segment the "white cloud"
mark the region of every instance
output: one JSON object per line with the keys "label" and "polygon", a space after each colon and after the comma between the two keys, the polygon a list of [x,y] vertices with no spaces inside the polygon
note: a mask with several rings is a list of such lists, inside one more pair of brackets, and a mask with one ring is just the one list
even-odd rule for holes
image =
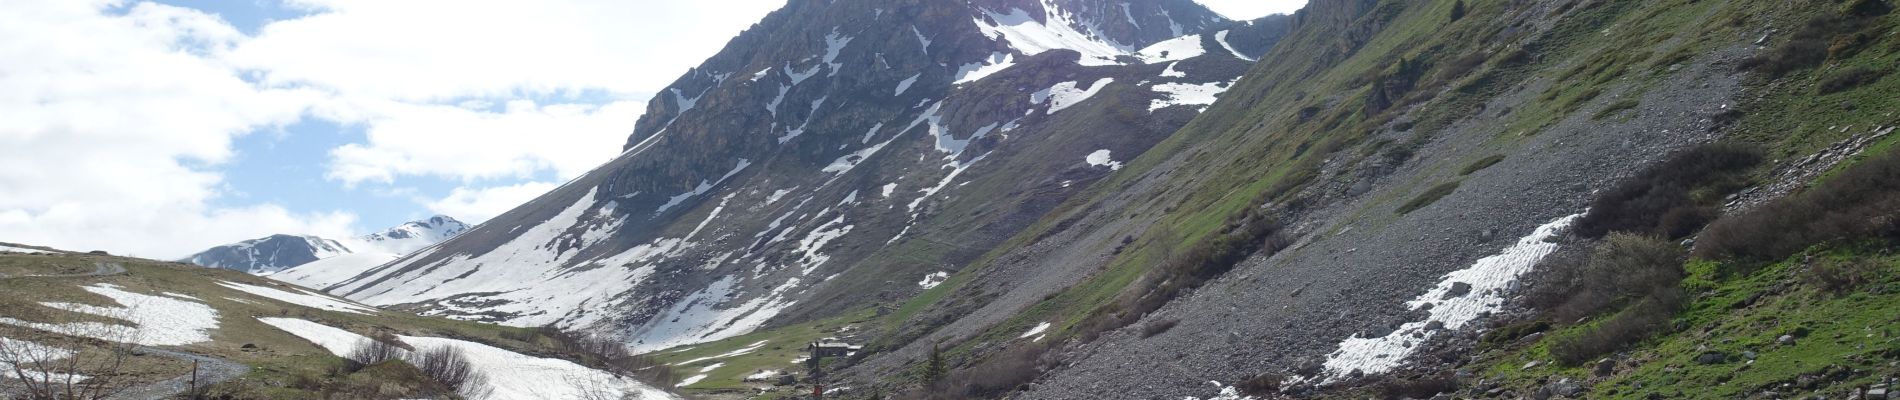
{"label": "white cloud", "polygon": [[0,240],[171,258],[212,245],[274,233],[304,233],[338,237],[350,235],[351,213],[290,211],[272,204],[226,205],[237,194],[265,188],[230,188],[218,169],[233,156],[233,138],[315,118],[364,129],[364,140],[331,149],[326,175],[341,184],[390,183],[377,191],[401,186],[407,176],[461,179],[468,185],[439,200],[418,202],[433,210],[475,220],[487,219],[553,185],[522,180],[549,172],[562,179],[573,177],[617,154],[648,96],[718,50],[739,31],[783,4],[783,0],[680,1],[556,0],[526,3],[495,0],[284,0],[313,14],[269,23],[251,38],[213,15],[191,9],[122,0],[11,2],[0,16],[0,194]]}
{"label": "white cloud", "polygon": [[1291,14],[1305,5],[1308,0],[1195,0],[1205,6],[1231,19],[1251,20],[1273,14]]}
{"label": "white cloud", "polygon": [[550,170],[563,179],[577,176],[617,155],[645,103],[634,101],[619,101],[600,106],[585,104],[561,104],[541,106],[527,100],[508,101],[503,112],[480,111],[451,105],[424,105],[384,101],[362,106],[369,124],[366,143],[350,144],[332,150],[327,177],[350,184],[368,182],[392,183],[400,176],[438,176],[466,180],[532,177],[537,171]]}
{"label": "white cloud", "polygon": [[432,212],[450,216],[471,224],[481,223],[547,192],[557,187],[557,183],[529,182],[515,185],[472,189],[465,187],[454,189],[450,196],[425,204]]}
{"label": "white cloud", "polygon": [[595,90],[618,95],[653,93],[711,55],[744,28],[761,19],[765,13],[784,4],[784,0],[656,1],[592,0],[557,0],[526,2],[498,0],[301,0],[293,2],[316,10],[317,14],[267,25],[256,38],[233,49],[230,58],[237,64],[264,71],[270,82],[303,83],[349,95],[405,100],[444,100],[462,97],[507,97],[523,93],[546,94]]}
{"label": "white cloud", "polygon": [[243,81],[231,66],[202,56],[226,48],[242,36],[215,17],[188,9],[144,3],[127,6],[117,2],[39,1],[11,3],[0,17],[0,194],[0,240],[165,257],[183,256],[190,249],[273,232],[322,233],[347,225],[353,217],[341,213],[299,214],[269,204],[228,209],[208,206],[224,192],[222,176],[209,168],[230,158],[232,138],[253,130],[295,122],[318,95],[308,90],[258,88]]}

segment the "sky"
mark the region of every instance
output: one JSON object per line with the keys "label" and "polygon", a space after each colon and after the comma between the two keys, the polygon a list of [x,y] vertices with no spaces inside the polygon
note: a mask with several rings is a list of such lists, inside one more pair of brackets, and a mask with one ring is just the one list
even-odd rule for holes
{"label": "sky", "polygon": [[[662,1],[594,0],[23,0],[0,9],[0,241],[173,259],[216,245],[281,233],[347,238],[439,213],[478,224],[616,156],[649,98],[785,0]],[[1304,0],[1198,0],[1229,18],[1246,19],[1297,9]]]}

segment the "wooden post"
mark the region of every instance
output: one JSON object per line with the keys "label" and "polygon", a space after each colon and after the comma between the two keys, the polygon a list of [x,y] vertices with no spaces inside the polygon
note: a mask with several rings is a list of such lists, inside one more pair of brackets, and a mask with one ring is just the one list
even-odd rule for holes
{"label": "wooden post", "polygon": [[201,398],[198,389],[198,383],[199,361],[195,359],[193,360],[191,377],[189,385],[190,394],[190,398],[195,400]]}

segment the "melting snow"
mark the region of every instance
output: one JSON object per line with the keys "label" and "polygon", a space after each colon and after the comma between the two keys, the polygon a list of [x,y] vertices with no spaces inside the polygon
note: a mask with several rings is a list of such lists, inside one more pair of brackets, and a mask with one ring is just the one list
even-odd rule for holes
{"label": "melting snow", "polygon": [[300,292],[295,292],[273,288],[232,282],[220,281],[219,285],[232,289],[297,305],[331,311],[361,314],[374,314],[375,309],[343,301],[329,296]]}
{"label": "melting snow", "polygon": [[955,84],[960,84],[977,81],[993,74],[1009,68],[1015,64],[1013,54],[997,52],[982,61],[963,65],[956,74]]}
{"label": "melting snow", "polygon": [[1078,31],[1076,22],[1049,0],[1044,0],[1042,4],[1045,14],[1042,23],[1024,10],[1012,8],[1007,15],[988,10],[982,10],[989,21],[995,21],[995,26],[981,18],[974,20],[981,33],[993,40],[1007,40],[1010,46],[1027,55],[1034,55],[1054,49],[1069,49],[1081,53],[1079,64],[1089,66],[1118,64],[1116,57],[1128,54],[1135,50],[1128,46],[1102,39],[1100,35]]}
{"label": "melting snow", "polygon": [[319,260],[297,266],[269,276],[270,279],[310,288],[325,288],[348,280],[381,265],[400,258],[399,254],[378,252],[366,252],[340,255]]}
{"label": "melting snow", "polygon": [[1030,102],[1040,104],[1046,101],[1050,104],[1047,114],[1053,114],[1086,100],[1098,93],[1109,84],[1113,82],[1113,78],[1101,78],[1091,84],[1087,90],[1078,88],[1078,82],[1071,81],[1058,83],[1044,90],[1032,93]]}
{"label": "melting snow", "polygon": [[13,379],[19,378],[16,374],[27,374],[28,379],[43,382],[64,382],[70,377],[74,382],[87,380],[89,376],[53,373],[42,371],[31,371],[32,368],[15,368],[20,364],[32,365],[43,363],[56,366],[66,364],[54,361],[71,357],[77,352],[70,350],[31,342],[0,337],[0,371],[5,371],[4,378]]}
{"label": "melting snow", "polygon": [[1173,106],[1192,105],[1204,106],[1198,109],[1205,110],[1205,106],[1213,104],[1221,93],[1231,88],[1233,82],[1210,82],[1199,84],[1175,83],[1165,83],[1154,85],[1151,89],[1166,96],[1166,98],[1152,101],[1150,107],[1151,112],[1164,108]]}
{"label": "melting snow", "polygon": [[40,250],[17,247],[2,245],[0,245],[0,252],[11,252],[31,254],[50,254],[51,252]]}
{"label": "melting snow", "polygon": [[685,387],[696,383],[708,377],[708,375],[704,374],[699,374],[684,379],[679,382],[675,387]]}
{"label": "melting snow", "polygon": [[928,50],[932,42],[931,40],[926,37],[913,25],[911,28],[916,38],[920,44],[920,47],[927,56],[928,54]]}
{"label": "melting snow", "polygon": [[1185,78],[1187,75],[1183,72],[1176,69],[1178,62],[1170,63],[1159,75],[1160,77],[1179,78]]}
{"label": "melting snow", "polygon": [[[1498,310],[1505,304],[1507,292],[1517,286],[1517,279],[1532,269],[1537,262],[1557,249],[1558,245],[1547,241],[1583,214],[1560,218],[1539,227],[1532,233],[1498,254],[1478,260],[1471,267],[1446,274],[1437,286],[1407,303],[1408,309],[1417,310],[1431,304],[1427,319],[1407,323],[1384,337],[1363,338],[1356,335],[1342,342],[1339,349],[1331,354],[1325,362],[1326,374],[1333,379],[1349,375],[1356,370],[1368,374],[1384,373],[1400,365],[1414,351],[1419,343],[1443,332],[1461,329],[1484,314]],[[1447,299],[1449,293],[1459,284],[1469,285],[1468,294]],[[1426,328],[1434,323],[1442,324],[1443,330]]]}
{"label": "melting snow", "polygon": [[749,160],[745,159],[740,159],[736,167],[722,176],[716,181],[709,182],[703,181],[694,190],[674,196],[666,203],[661,206],[655,211],[655,215],[660,214],[690,198],[701,195],[711,190],[728,179],[742,171],[751,164]]}
{"label": "melting snow", "polygon": [[921,72],[900,82],[896,87],[894,96],[902,96],[921,76]]}
{"label": "melting snow", "polygon": [[882,197],[890,197],[898,187],[898,183],[890,183],[883,186],[881,190]]}
{"label": "melting snow", "polygon": [[931,289],[945,282],[949,277],[949,272],[938,271],[924,276],[922,280],[917,283],[921,288],[926,290]]}
{"label": "melting snow", "polygon": [[32,322],[0,317],[0,323],[48,331],[65,335],[86,337],[103,340],[151,346],[175,346],[210,341],[209,331],[219,328],[218,312],[206,304],[169,297],[126,292],[115,285],[102,283],[83,287],[87,291],[110,298],[121,306],[100,306],[70,303],[42,302],[44,306],[80,313],[97,315],[129,322],[132,326],[94,322],[77,322],[58,324]]}
{"label": "melting snow", "polygon": [[1185,60],[1205,54],[1205,50],[1201,44],[1201,36],[1197,34],[1179,37],[1154,44],[1137,52],[1136,57],[1148,64]]}
{"label": "melting snow", "polygon": [[[468,341],[432,337],[398,336],[399,340],[418,349],[453,348],[461,351],[476,371],[486,377],[490,392],[484,399],[584,399],[599,398],[612,392],[615,398],[621,392],[635,393],[641,399],[673,399],[677,397],[636,381],[559,359],[532,357],[504,349]],[[282,318],[259,318],[265,323],[312,342],[339,356],[347,355],[367,338],[344,330],[308,321]]]}
{"label": "melting snow", "polygon": [[829,73],[830,76],[834,76],[842,69],[842,63],[834,62],[840,53],[854,38],[840,34],[834,27],[833,32],[827,35],[826,40],[827,47],[824,62],[831,67]]}
{"label": "melting snow", "polygon": [[1123,162],[1114,161],[1111,157],[1111,151],[1106,149],[1102,149],[1093,152],[1085,157],[1085,162],[1092,166],[1106,166],[1113,170],[1118,170],[1124,166]]}
{"label": "melting snow", "polygon": [[1251,62],[1257,61],[1255,58],[1247,56],[1243,54],[1232,46],[1226,39],[1230,31],[1228,30],[1224,30],[1216,33],[1215,38],[1224,48],[1237,58]]}
{"label": "melting snow", "polygon": [[1052,324],[1048,322],[1042,322],[1023,334],[1019,336],[1019,339],[1039,336],[1052,326]]}
{"label": "melting snow", "polygon": [[755,381],[769,379],[777,376],[781,372],[778,370],[763,370],[755,374],[746,376],[745,379]]}

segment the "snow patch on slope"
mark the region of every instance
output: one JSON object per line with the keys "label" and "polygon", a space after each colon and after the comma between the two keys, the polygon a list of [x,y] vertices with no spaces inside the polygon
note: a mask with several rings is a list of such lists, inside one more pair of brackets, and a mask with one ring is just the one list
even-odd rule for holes
{"label": "snow patch on slope", "polygon": [[400,258],[400,254],[380,252],[368,252],[335,256],[315,261],[295,267],[267,276],[271,279],[309,288],[325,288],[346,281],[374,268]]}
{"label": "snow patch on slope", "polygon": [[1091,153],[1085,157],[1085,162],[1092,166],[1104,166],[1108,167],[1112,170],[1119,170],[1125,165],[1121,162],[1111,159],[1111,151],[1106,149],[1102,149]]}
{"label": "snow patch on slope", "polygon": [[[1511,289],[1515,287],[1519,277],[1532,269],[1536,263],[1556,250],[1558,245],[1549,241],[1583,214],[1577,214],[1560,218],[1538,227],[1533,232],[1498,254],[1478,260],[1469,268],[1449,273],[1433,288],[1407,303],[1408,309],[1417,310],[1429,305],[1429,315],[1426,319],[1407,323],[1384,337],[1370,338],[1352,337],[1340,343],[1340,349],[1330,354],[1324,365],[1329,380],[1338,379],[1359,371],[1365,374],[1377,374],[1387,372],[1401,365],[1416,349],[1417,345],[1437,335],[1462,328],[1482,315],[1502,308]],[[1469,285],[1467,294],[1448,298],[1454,287]],[[1443,329],[1427,329],[1434,324],[1442,324]]]}
{"label": "snow patch on slope", "polygon": [[368,315],[375,313],[375,309],[351,303],[325,295],[290,291],[267,287],[223,281],[217,283],[227,288],[302,306],[330,311],[343,312]]}
{"label": "snow patch on slope", "polygon": [[175,346],[210,341],[209,331],[219,328],[217,311],[206,304],[169,297],[128,292],[115,285],[101,283],[82,287],[86,291],[110,298],[121,306],[98,306],[86,304],[50,302],[39,303],[47,307],[122,320],[133,326],[92,322],[79,322],[56,324],[24,321],[0,316],[0,323],[47,331],[72,336],[78,336],[110,341],[151,346]]}
{"label": "snow patch on slope", "polygon": [[1115,79],[1105,77],[1093,82],[1088,89],[1078,89],[1078,82],[1072,81],[1058,83],[1046,89],[1031,94],[1031,102],[1037,104],[1048,103],[1049,107],[1046,113],[1051,115],[1088,99],[1098,93]]}
{"label": "snow patch on slope", "polygon": [[1051,1],[1045,0],[1041,3],[1045,14],[1041,23],[1027,11],[1013,8],[1006,14],[988,10],[980,10],[986,18],[977,18],[974,22],[983,35],[993,40],[1007,40],[1010,46],[1026,55],[1034,55],[1054,49],[1067,49],[1082,53],[1078,63],[1085,66],[1117,65],[1116,57],[1130,54],[1134,50],[1130,46],[1107,40],[1095,33],[1092,26],[1087,27],[1091,32],[1083,32],[1076,29],[1077,23]]}
{"label": "snow patch on slope", "polygon": [[1151,64],[1184,60],[1200,56],[1206,53],[1202,45],[1200,35],[1189,35],[1167,40],[1144,48],[1136,53],[1136,57],[1141,59],[1143,63]]}
{"label": "snow patch on slope", "polygon": [[1168,83],[1156,84],[1150,89],[1165,96],[1165,98],[1153,100],[1148,109],[1152,112],[1168,107],[1189,105],[1198,106],[1200,110],[1205,110],[1205,106],[1210,105],[1217,101],[1220,94],[1231,88],[1233,82],[1210,82],[1200,84],[1178,83]]}
{"label": "snow patch on slope", "polygon": [[1013,66],[1015,62],[1013,54],[997,52],[982,61],[962,65],[956,75],[955,84],[960,84],[977,81]]}

